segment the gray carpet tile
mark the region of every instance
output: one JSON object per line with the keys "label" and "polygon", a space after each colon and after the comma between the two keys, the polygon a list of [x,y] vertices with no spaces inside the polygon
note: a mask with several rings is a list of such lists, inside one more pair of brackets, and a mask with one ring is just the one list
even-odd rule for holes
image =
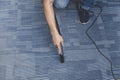
{"label": "gray carpet tile", "polygon": [[[110,65],[108,61],[101,55],[99,53],[96,49],[95,47],[88,37],[86,36],[85,31],[88,28],[95,18],[99,11],[95,8],[90,9],[95,13],[91,13],[91,18],[88,24],[84,25],[80,23],[77,11],[75,9],[75,3],[71,2],[67,9],[56,9],[56,13],[58,22],[60,26],[60,30],[64,39],[65,43],[65,46],[63,47],[65,58],[65,63],[63,64],[62,65],[59,61],[59,56],[57,55],[57,51],[53,44],[52,45],[52,40],[48,26],[44,16],[43,9],[42,0],[0,0],[0,80],[113,80],[110,69]],[[98,3],[102,6],[103,10],[102,14],[100,16],[94,25],[89,31],[89,35],[94,39],[96,43],[99,48],[103,53],[106,56],[112,61],[113,65],[113,70],[116,78],[120,78],[120,45],[119,47],[120,41],[120,27],[119,29],[120,23],[120,4],[118,0],[106,0],[102,1],[98,0],[100,1]]]}

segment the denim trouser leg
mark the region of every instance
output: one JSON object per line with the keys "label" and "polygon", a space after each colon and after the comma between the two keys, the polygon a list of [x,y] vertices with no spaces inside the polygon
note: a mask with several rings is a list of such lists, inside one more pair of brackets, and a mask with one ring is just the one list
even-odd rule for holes
{"label": "denim trouser leg", "polygon": [[56,8],[64,8],[68,5],[69,1],[70,0],[54,0],[54,4]]}
{"label": "denim trouser leg", "polygon": [[83,9],[89,10],[89,8],[93,5],[96,0],[81,0],[80,2],[82,3],[80,3]]}
{"label": "denim trouser leg", "polygon": [[[89,10],[89,8],[93,5],[96,0],[80,0],[80,3],[82,7],[83,8],[87,10]],[[70,0],[54,0],[54,4],[56,8],[65,8],[68,4]]]}

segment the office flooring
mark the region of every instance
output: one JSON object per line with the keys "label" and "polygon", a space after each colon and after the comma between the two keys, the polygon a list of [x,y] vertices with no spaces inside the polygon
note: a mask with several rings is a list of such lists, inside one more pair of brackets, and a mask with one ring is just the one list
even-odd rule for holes
{"label": "office flooring", "polygon": [[[56,49],[52,43],[52,40],[49,29],[44,16],[43,9],[42,0],[0,0],[0,80],[113,80],[113,78],[111,74],[110,65],[108,61],[99,53],[91,41],[86,35],[85,32],[97,15],[99,11],[96,7],[91,9],[94,13],[95,14],[91,13],[91,17],[90,21],[86,24],[84,25],[80,23],[78,15],[77,10],[75,10],[74,3],[71,2],[67,9],[59,9],[61,10],[56,9],[56,13],[58,22],[60,26],[61,33],[65,42],[65,44],[63,48],[65,57],[65,63],[61,64],[59,60],[59,57]],[[120,78],[120,22],[120,4],[119,0],[102,0],[104,1],[99,1],[99,5],[101,5],[103,9],[103,11],[94,25],[89,31],[89,35],[94,39],[97,45],[104,55],[112,61],[113,67],[113,71],[117,79]]]}

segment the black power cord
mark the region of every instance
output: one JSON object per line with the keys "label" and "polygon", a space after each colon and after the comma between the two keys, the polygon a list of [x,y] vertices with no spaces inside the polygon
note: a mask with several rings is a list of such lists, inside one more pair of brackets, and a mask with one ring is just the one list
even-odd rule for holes
{"label": "black power cord", "polygon": [[93,27],[94,23],[95,23],[102,12],[103,10],[101,6],[97,5],[94,6],[100,9],[100,11],[92,23],[87,29],[85,32],[88,37],[92,42],[95,46],[98,52],[110,63],[111,72],[114,80],[117,80],[113,71],[113,66],[112,62],[109,58],[104,55],[98,47],[96,43],[89,34],[88,31]]}

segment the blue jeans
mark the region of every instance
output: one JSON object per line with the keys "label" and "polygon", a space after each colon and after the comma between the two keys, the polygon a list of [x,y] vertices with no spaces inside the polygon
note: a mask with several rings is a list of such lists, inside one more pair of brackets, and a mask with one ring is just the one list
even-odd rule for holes
{"label": "blue jeans", "polygon": [[[80,5],[81,5],[83,9],[89,10],[90,7],[94,4],[95,0],[80,0]],[[65,8],[68,4],[70,0],[54,0],[54,4],[56,8]]]}

